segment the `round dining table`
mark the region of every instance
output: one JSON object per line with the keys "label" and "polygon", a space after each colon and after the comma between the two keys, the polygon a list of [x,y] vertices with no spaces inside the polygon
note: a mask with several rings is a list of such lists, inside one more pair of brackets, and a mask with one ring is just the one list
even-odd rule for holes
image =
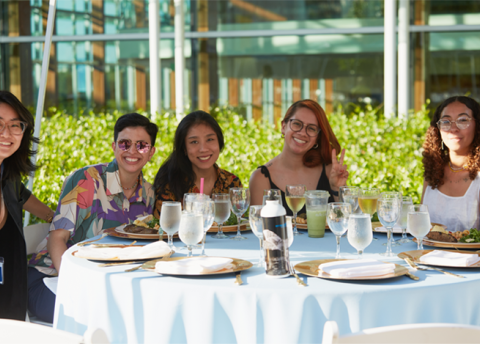
{"label": "round dining table", "polygon": [[[58,283],[54,321],[55,328],[82,335],[89,328],[101,328],[106,332],[111,343],[281,343],[286,344],[321,343],[325,321],[336,320],[341,336],[374,327],[416,323],[448,323],[480,325],[480,308],[477,302],[480,297],[480,268],[452,268],[448,270],[465,277],[458,278],[435,271],[414,271],[399,257],[384,257],[378,253],[385,252],[386,234],[374,233],[378,239],[365,249],[364,258],[391,262],[407,267],[410,273],[418,276],[419,281],[403,276],[380,280],[332,280],[298,274],[307,286],[299,286],[295,277],[271,278],[266,276],[264,267],[259,262],[259,240],[249,231],[243,231],[247,240],[216,239],[207,234],[205,252],[207,256],[218,256],[249,260],[254,266],[241,272],[243,284],[239,286],[234,273],[196,276],[169,276],[142,269],[128,272],[135,264],[101,267],[100,263],[72,256],[79,246],[74,246],[64,253]],[[309,238],[305,229],[294,241],[290,248],[290,259],[293,265],[309,260],[334,258],[336,249],[335,236],[328,230],[323,238]],[[359,259],[355,250],[344,236],[341,240],[341,257],[347,259]],[[132,241],[108,235],[97,243],[126,244]],[[392,248],[395,253],[417,249],[416,243],[410,242]],[[186,250],[177,249],[173,257],[186,255]],[[178,240],[173,243],[178,249],[184,245]],[[201,250],[194,250],[194,256],[198,256]],[[140,241],[136,244],[148,244]]]}

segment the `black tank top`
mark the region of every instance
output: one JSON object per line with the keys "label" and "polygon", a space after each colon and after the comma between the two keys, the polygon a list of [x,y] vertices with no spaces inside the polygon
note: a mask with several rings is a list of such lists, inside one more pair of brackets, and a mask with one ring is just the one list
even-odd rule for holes
{"label": "black tank top", "polygon": [[[286,204],[285,192],[278,188],[278,186],[274,184],[271,178],[269,171],[267,167],[263,165],[259,167],[263,175],[268,178],[270,185],[270,189],[278,189],[281,191],[282,201],[285,208],[288,216],[293,216],[293,213]],[[327,175],[326,176],[325,164],[323,164],[323,170],[321,175],[317,184],[316,190],[324,190],[329,192],[330,196],[327,202],[334,202],[333,196],[331,192],[332,191],[329,182]],[[298,214],[306,213],[306,207],[304,206]]]}
{"label": "black tank top", "polygon": [[25,241],[18,229],[12,217],[8,213],[6,222],[0,231],[0,257],[4,258],[3,271],[3,284],[0,284],[0,318],[8,319],[25,320],[27,305],[27,261],[26,256]]}

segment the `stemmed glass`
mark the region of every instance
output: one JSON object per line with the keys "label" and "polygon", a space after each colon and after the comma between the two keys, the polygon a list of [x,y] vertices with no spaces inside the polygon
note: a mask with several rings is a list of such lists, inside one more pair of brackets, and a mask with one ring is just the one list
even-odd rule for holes
{"label": "stemmed glass", "polygon": [[423,238],[427,235],[431,228],[430,218],[427,205],[409,205],[408,209],[407,220],[407,231],[414,236],[417,240],[417,250],[423,250]]}
{"label": "stemmed glass", "polygon": [[331,231],[335,234],[337,243],[336,255],[335,258],[338,259],[340,258],[340,239],[343,234],[347,231],[348,225],[348,220],[351,213],[352,208],[350,204],[341,202],[335,202],[333,203],[329,203],[327,207],[327,219],[328,225]]}
{"label": "stemmed glass", "polygon": [[400,218],[398,222],[402,230],[402,238],[396,241],[401,244],[407,243],[410,241],[407,236],[407,224],[408,212],[409,206],[414,204],[413,203],[412,198],[409,196],[403,196],[402,201],[402,210]]}
{"label": "stemmed glass", "polygon": [[390,257],[397,256],[392,251],[392,234],[393,228],[397,221],[400,215],[401,209],[401,199],[394,197],[388,198],[382,197],[378,199],[377,208],[377,212],[379,219],[383,226],[385,226],[387,230],[387,248],[385,253],[381,253],[382,256]]}
{"label": "stemmed glass", "polygon": [[264,207],[266,204],[266,200],[269,199],[270,199],[272,193],[274,199],[278,200],[279,204],[283,206],[282,198],[281,195],[281,191],[278,189],[267,189],[263,191],[263,201],[262,203]]}
{"label": "stemmed glass", "polygon": [[201,255],[205,255],[205,250],[206,234],[212,225],[214,220],[215,212],[215,203],[208,198],[204,198],[199,201],[194,201],[192,205],[192,213],[199,214],[203,216],[203,225],[204,223],[203,232],[204,236],[202,242],[202,251]]}
{"label": "stemmed glass", "polygon": [[[358,200],[360,208],[364,214],[368,214],[372,219],[373,214],[377,211],[377,202],[380,195],[379,189],[375,188],[366,188],[360,190],[360,194]],[[378,240],[377,238],[373,237],[372,240]]]}
{"label": "stemmed glass", "polygon": [[[401,206],[402,198],[402,194],[399,192],[392,191],[388,192],[383,192],[380,194],[380,198],[389,199],[398,199],[400,203],[400,207]],[[395,240],[393,236],[393,227],[392,229],[392,239],[391,246],[393,247],[402,245],[397,241]],[[386,246],[389,244],[387,243],[389,242],[381,244],[384,246]]]}
{"label": "stemmed glass", "polygon": [[212,236],[214,238],[220,239],[229,238],[223,233],[222,229],[224,222],[227,221],[230,216],[231,209],[230,198],[230,194],[212,194],[212,198],[215,203],[215,216],[214,220],[218,225],[218,231],[216,235]]}
{"label": "stemmed glass", "polygon": [[305,197],[304,195],[306,190],[307,190],[305,185],[286,185],[286,201],[288,206],[293,213],[294,223],[293,234],[298,236],[302,234],[301,232],[298,232],[296,218],[297,220],[297,213],[304,207],[305,203]]}
{"label": "stemmed glass", "polygon": [[181,202],[176,202],[164,201],[162,204],[160,218],[160,225],[164,232],[166,232],[168,236],[168,246],[173,250],[177,250],[173,245],[173,235],[179,231],[180,222],[181,218]]}
{"label": "stemmed glass", "polygon": [[251,229],[255,236],[259,239],[260,247],[260,254],[258,263],[257,267],[262,267],[264,262],[263,243],[263,221],[261,215],[261,211],[264,206],[258,205],[251,205],[249,212],[249,221]]}
{"label": "stemmed glass", "polygon": [[188,257],[192,257],[192,246],[198,243],[202,240],[204,227],[204,223],[203,216],[199,214],[183,211],[181,215],[179,231],[179,236],[182,242],[187,246],[188,252]]}
{"label": "stemmed glass", "polygon": [[348,221],[348,235],[347,235],[350,245],[356,249],[361,260],[363,257],[363,253],[364,249],[370,245],[372,241],[373,234],[370,217],[368,214],[351,214]]}
{"label": "stemmed glass", "polygon": [[340,189],[340,200],[346,203],[350,203],[352,207],[352,213],[355,213],[358,207],[358,200],[360,193],[360,188],[355,186],[341,186]]}
{"label": "stemmed glass", "polygon": [[232,208],[232,210],[237,217],[238,224],[237,227],[237,232],[236,236],[230,238],[233,240],[244,240],[248,238],[242,236],[240,231],[241,221],[241,216],[245,213],[249,206],[250,202],[250,193],[249,189],[234,187],[229,190],[230,197]]}

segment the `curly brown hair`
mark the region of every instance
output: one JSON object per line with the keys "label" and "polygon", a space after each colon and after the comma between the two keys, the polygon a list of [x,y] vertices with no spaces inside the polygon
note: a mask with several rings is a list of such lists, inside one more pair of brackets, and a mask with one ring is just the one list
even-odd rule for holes
{"label": "curly brown hair", "polygon": [[470,97],[462,96],[454,96],[443,101],[437,108],[431,120],[429,129],[427,131],[425,141],[423,145],[423,152],[424,178],[427,184],[434,189],[444,184],[444,168],[450,161],[448,148],[444,146],[445,151],[441,149],[442,141],[440,131],[436,125],[445,107],[454,102],[459,102],[467,106],[472,112],[473,117],[475,121],[475,133],[473,141],[471,145],[471,150],[465,167],[469,172],[469,176],[472,181],[480,170],[480,107],[479,103]]}

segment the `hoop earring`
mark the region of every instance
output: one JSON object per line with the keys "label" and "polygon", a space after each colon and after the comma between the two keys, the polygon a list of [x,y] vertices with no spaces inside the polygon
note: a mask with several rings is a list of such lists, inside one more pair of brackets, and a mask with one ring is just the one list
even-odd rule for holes
{"label": "hoop earring", "polygon": [[313,149],[317,149],[319,146],[317,142],[313,147]]}
{"label": "hoop earring", "polygon": [[443,151],[444,149],[444,143],[442,139],[441,148]]}

